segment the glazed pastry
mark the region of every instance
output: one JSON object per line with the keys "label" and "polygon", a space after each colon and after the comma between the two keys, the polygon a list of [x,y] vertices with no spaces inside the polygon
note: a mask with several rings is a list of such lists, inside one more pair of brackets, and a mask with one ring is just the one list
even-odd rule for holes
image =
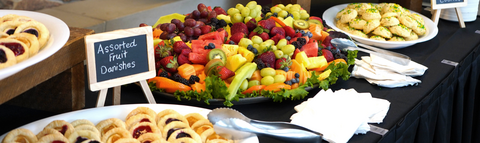
{"label": "glazed pastry", "polygon": [[86,119],[78,119],[71,122],[71,124],[75,127],[82,125],[90,125],[95,127],[95,124],[94,124],[90,121]]}
{"label": "glazed pastry", "polygon": [[90,139],[100,140],[100,136],[97,135],[99,134],[89,130],[75,130],[69,137],[68,135],[68,140],[72,143],[81,142]]}
{"label": "glazed pastry", "polygon": [[363,27],[363,32],[366,34],[370,33],[372,31],[377,28],[381,24],[379,20],[375,19],[376,20],[368,20],[364,28]]}
{"label": "glazed pastry", "polygon": [[27,33],[16,33],[11,35],[7,38],[14,39],[18,40],[22,42],[28,47],[30,52],[29,55],[31,57],[37,54],[40,49],[38,40],[34,35]]}
{"label": "glazed pastry", "polygon": [[194,131],[195,130],[199,127],[203,126],[204,125],[209,125],[213,127],[213,125],[209,120],[205,119],[206,120],[200,120],[194,123],[194,125],[193,123],[191,127]]}
{"label": "glazed pastry", "polygon": [[155,126],[156,124],[155,119],[152,117],[146,114],[139,114],[132,116],[126,120],[126,126],[127,128],[125,129],[129,129],[136,124],[142,122],[149,122],[154,124]]}
{"label": "glazed pastry", "polygon": [[63,136],[64,135],[54,134],[49,134],[51,135],[47,135],[39,139],[37,143],[69,143],[68,139]]}
{"label": "glazed pastry", "polygon": [[380,13],[377,9],[373,8],[369,8],[368,10],[367,8],[362,16],[363,19],[367,21],[370,20],[375,20],[373,19],[379,20],[381,19],[381,17]]}
{"label": "glazed pastry", "polygon": [[0,24],[0,31],[7,33],[9,35],[14,34],[15,31],[18,26],[26,22],[18,21],[7,21]]}
{"label": "glazed pastry", "polygon": [[187,129],[183,129],[177,130],[172,133],[167,140],[167,141],[172,142],[176,142],[174,141],[180,139],[185,138],[190,138],[194,140],[194,141],[198,143],[202,142],[202,141],[199,135],[192,130],[193,129],[188,128]]}
{"label": "glazed pastry", "polygon": [[349,26],[351,26],[353,28],[361,30],[363,29],[367,22],[365,20],[361,19],[357,19],[359,18],[355,19],[349,22]]}
{"label": "glazed pastry", "polygon": [[166,138],[167,139],[169,138],[171,134],[177,130],[183,129],[190,128],[186,123],[180,122],[172,122],[168,124],[162,129],[162,137]]}
{"label": "glazed pastry", "polygon": [[144,114],[148,115],[154,119],[155,119],[156,115],[156,112],[153,110],[147,107],[137,107],[137,108],[131,111],[127,116],[125,120],[127,120],[131,117],[138,114]]}
{"label": "glazed pastry", "polygon": [[52,134],[58,134],[63,136],[60,132],[54,129],[50,128],[46,128],[44,129],[36,135],[37,139],[39,139],[43,137],[44,136]]}
{"label": "glazed pastry", "polygon": [[24,142],[27,143],[33,143],[37,142],[37,138],[30,130],[21,128],[19,128],[11,131],[7,134],[3,140],[3,143]]}
{"label": "glazed pastry", "polygon": [[24,33],[22,32],[30,33],[37,36],[41,49],[45,46],[50,36],[50,33],[48,29],[42,23],[35,21],[28,21],[30,22],[26,22],[20,25],[16,28],[14,33]]}
{"label": "glazed pastry", "polygon": [[373,34],[381,36],[385,38],[391,38],[392,36],[392,32],[391,32],[386,28],[382,26],[379,26],[379,27],[375,29],[372,33]]}
{"label": "glazed pastry", "polygon": [[0,45],[2,45],[12,50],[15,56],[17,63],[18,63],[25,60],[29,57],[29,53],[30,53],[29,49],[24,43],[20,41],[15,39],[3,38],[4,39],[0,39]]}
{"label": "glazed pastry", "polygon": [[175,114],[179,114],[179,113],[172,109],[166,109],[161,111],[156,115],[155,120],[157,123],[158,123],[161,118],[166,115],[174,113]]}
{"label": "glazed pastry", "polygon": [[81,130],[85,130],[90,131],[94,133],[98,136],[100,137],[101,135],[97,128],[94,126],[88,124],[84,124],[82,125],[78,125],[75,127],[75,131]]}
{"label": "glazed pastry", "polygon": [[404,25],[400,24],[397,24],[399,25],[389,27],[389,29],[392,34],[399,35],[399,36],[406,37],[410,36],[410,34],[412,30],[412,29],[409,28]]}
{"label": "glazed pastry", "polygon": [[136,139],[130,138],[120,138],[122,139],[118,139],[118,140],[114,142],[117,143],[139,143],[141,142]]}
{"label": "glazed pastry", "polygon": [[101,141],[104,143],[115,143],[118,139],[125,138],[132,138],[132,136],[125,128],[117,127],[118,128],[113,128],[111,129],[103,135],[102,134]]}
{"label": "glazed pastry", "polygon": [[161,143],[166,142],[166,140],[162,138],[162,136],[158,134],[152,133],[144,133],[146,134],[142,134],[137,140],[141,142],[139,143],[148,143],[146,142],[155,143]]}
{"label": "glazed pastry", "polygon": [[142,122],[133,126],[129,129],[129,133],[133,135],[131,136],[136,139],[142,135],[142,134],[150,132],[152,133],[161,134],[161,132],[159,128],[154,124],[149,122]]}
{"label": "glazed pastry", "polygon": [[385,27],[397,25],[400,23],[398,19],[395,17],[385,17],[381,18],[381,22],[380,20],[382,26],[386,26]]}
{"label": "glazed pastry", "polygon": [[16,58],[14,52],[10,49],[4,46],[0,45],[0,69],[8,67],[16,64],[17,63]]}
{"label": "glazed pastry", "polygon": [[[100,121],[96,126],[96,127],[100,133],[102,137],[110,130],[114,128],[122,128],[126,130],[125,123],[121,120],[117,118],[111,118]],[[102,140],[102,142],[106,142],[104,141]]]}
{"label": "glazed pastry", "polygon": [[66,138],[67,137],[72,133],[74,132],[74,128],[70,123],[63,120],[55,120],[51,122],[43,129],[47,128],[51,128],[56,130],[63,134]]}
{"label": "glazed pastry", "polygon": [[183,122],[187,124],[188,124],[188,122],[184,116],[180,114],[176,113],[172,113],[167,115],[166,115],[161,118],[157,123],[158,128],[162,129],[166,125],[172,122]]}

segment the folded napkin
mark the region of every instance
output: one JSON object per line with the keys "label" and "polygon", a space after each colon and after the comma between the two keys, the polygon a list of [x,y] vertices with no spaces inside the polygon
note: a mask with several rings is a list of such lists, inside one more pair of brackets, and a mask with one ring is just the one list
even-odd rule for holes
{"label": "folded napkin", "polygon": [[322,90],[313,97],[303,102],[295,107],[296,113],[291,116],[291,123],[299,125],[321,133],[323,134],[323,138],[329,142],[343,143],[348,141],[354,134],[362,133],[363,134],[370,130],[368,123],[381,123],[388,112],[390,103],[386,100],[374,98],[373,99],[370,93],[359,93],[352,89],[346,90],[342,89],[334,92],[330,89],[326,91]]}
{"label": "folded napkin", "polygon": [[369,83],[378,85],[379,86],[391,88],[400,87],[419,84],[421,81],[411,77],[414,76],[419,76],[423,75],[428,68],[424,66],[413,61],[410,61],[408,65],[403,66],[385,59],[381,57],[379,57],[374,54],[370,54],[370,57],[366,56],[360,58],[363,60],[356,60],[351,76],[358,78],[365,78]]}

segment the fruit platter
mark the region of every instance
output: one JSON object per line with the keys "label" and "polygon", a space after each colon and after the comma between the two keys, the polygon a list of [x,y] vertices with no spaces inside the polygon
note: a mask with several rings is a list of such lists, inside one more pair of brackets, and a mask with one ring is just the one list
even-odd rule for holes
{"label": "fruit platter", "polygon": [[[211,101],[222,102],[226,107],[243,100],[271,100],[278,102],[302,99],[308,95],[308,90],[314,88],[321,88],[326,90],[339,79],[348,80],[350,76],[348,69],[353,64],[358,51],[342,51],[334,47],[329,41],[333,38],[350,38],[346,34],[326,28],[322,19],[315,16],[311,16],[298,4],[277,5],[270,7],[259,6],[255,1],[251,1],[244,5],[240,3],[231,8],[225,8],[210,6],[200,3],[191,13],[185,14],[174,13],[160,17],[156,23],[151,26],[153,30],[157,76],[147,80],[153,93],[166,94],[180,100],[195,100],[204,102],[209,105]],[[139,26],[150,26],[142,22]]]}

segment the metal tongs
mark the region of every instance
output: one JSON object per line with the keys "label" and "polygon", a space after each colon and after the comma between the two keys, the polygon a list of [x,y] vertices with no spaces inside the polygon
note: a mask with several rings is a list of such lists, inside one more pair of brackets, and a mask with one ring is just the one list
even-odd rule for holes
{"label": "metal tongs", "polygon": [[239,140],[248,138],[258,134],[269,136],[273,138],[290,142],[304,142],[321,143],[323,134],[319,133],[297,125],[286,122],[270,122],[255,120],[249,118],[245,116],[241,113],[236,110],[229,108],[216,108],[210,112],[207,116],[210,122],[214,124],[214,129],[217,134],[223,137],[228,138],[234,140]]}
{"label": "metal tongs", "polygon": [[[368,45],[363,44],[357,42],[356,44],[352,41],[347,39],[341,38],[335,38],[331,40],[331,44],[337,48],[341,50],[356,50],[371,54],[374,54],[385,59],[404,66],[408,65],[411,60],[408,56],[398,53],[381,49]],[[360,48],[356,45],[359,45],[367,49]]]}

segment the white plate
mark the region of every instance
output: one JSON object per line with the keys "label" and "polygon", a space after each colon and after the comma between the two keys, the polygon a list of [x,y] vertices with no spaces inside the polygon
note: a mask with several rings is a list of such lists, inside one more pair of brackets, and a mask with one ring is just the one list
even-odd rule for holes
{"label": "white plate", "polygon": [[[400,42],[382,41],[374,40],[357,36],[348,33],[341,30],[335,26],[335,17],[338,12],[346,7],[347,7],[348,4],[340,4],[342,5],[337,5],[330,8],[325,11],[322,16],[328,26],[332,27],[333,29],[337,31],[341,31],[352,37],[355,40],[361,43],[374,46],[379,47],[386,49],[398,49],[407,47],[415,44],[418,43],[427,41],[433,38],[437,35],[438,31],[438,29],[435,23],[429,18],[422,15],[418,13],[423,18],[425,22],[426,31],[427,31],[425,35],[420,37],[417,40]],[[417,13],[413,11],[409,12],[415,13]]]}
{"label": "white plate", "polygon": [[[159,112],[166,109],[173,109],[179,113],[183,115],[190,113],[198,113],[206,117],[211,110],[203,108],[196,107],[183,105],[163,104],[129,104],[127,105],[120,105],[101,107],[97,108],[85,109],[61,114],[50,117],[36,121],[20,127],[18,128],[25,128],[31,131],[36,134],[43,130],[46,125],[55,120],[64,120],[68,122],[71,122],[77,119],[87,119],[93,123],[96,124],[103,120],[110,118],[118,118],[125,122],[125,118],[128,114],[131,111],[139,106],[148,107],[152,109],[158,113]],[[235,143],[259,143],[258,138],[255,136],[242,140],[236,140]],[[0,136],[0,140],[1,142],[7,133]]]}
{"label": "white plate", "polygon": [[25,16],[32,18],[39,22],[43,23],[50,32],[50,38],[47,42],[44,49],[40,50],[35,56],[30,57],[26,60],[6,68],[0,69],[0,80],[1,80],[14,74],[45,59],[52,55],[64,46],[70,36],[70,32],[68,26],[61,20],[55,17],[46,14],[35,12],[30,11],[14,10],[0,10],[0,16],[8,14],[14,14],[18,15]]}

